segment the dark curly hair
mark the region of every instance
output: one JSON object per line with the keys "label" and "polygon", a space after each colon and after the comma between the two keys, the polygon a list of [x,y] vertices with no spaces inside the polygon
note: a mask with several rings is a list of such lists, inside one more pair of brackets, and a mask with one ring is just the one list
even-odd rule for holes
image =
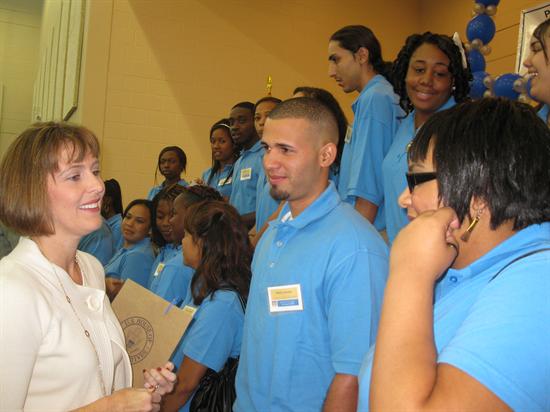
{"label": "dark curly hair", "polygon": [[450,109],[434,114],[423,126],[413,140],[408,152],[409,160],[415,162],[425,160],[431,144],[433,144],[433,162],[436,170],[440,201],[445,205],[454,209],[461,223],[469,213],[472,198],[476,197],[487,202],[491,215],[491,227],[493,231],[506,221],[512,221],[514,231],[531,225],[550,221],[550,130],[529,105],[502,98],[486,98],[475,101],[461,103]]}
{"label": "dark curly hair", "polygon": [[400,105],[407,114],[411,112],[414,108],[407,94],[405,81],[407,74],[411,57],[418,47],[426,43],[434,45],[442,51],[450,59],[449,71],[453,78],[453,86],[452,95],[458,103],[469,99],[470,85],[472,78],[469,62],[466,68],[463,68],[461,54],[458,47],[448,35],[436,34],[430,32],[426,32],[422,34],[414,34],[409,36],[406,40],[405,44],[400,50],[396,59],[393,64],[391,78],[395,92],[400,96]]}
{"label": "dark curly hair", "polygon": [[172,203],[178,195],[182,193],[185,189],[184,187],[176,183],[162,189],[152,200],[153,216],[154,216],[151,227],[152,229],[152,235],[151,237],[154,243],[159,247],[165,246],[166,242],[159,230],[156,223],[156,220],[158,205],[161,200],[165,200]]}
{"label": "dark curly hair", "polygon": [[324,89],[312,87],[301,86],[294,89],[293,94],[301,93],[306,97],[310,97],[321,101],[334,115],[336,119],[339,133],[337,149],[337,155],[333,165],[334,165],[334,171],[338,172],[341,159],[345,143],[345,139],[348,128],[348,121],[341,107],[338,102],[331,93]]}
{"label": "dark curly hair", "polygon": [[243,299],[247,300],[251,278],[251,264],[253,249],[249,240],[247,228],[236,209],[228,203],[221,201],[206,201],[192,205],[187,211],[184,222],[185,231],[191,236],[194,242],[199,244],[201,252],[200,261],[196,269],[191,282],[191,291],[195,305],[200,305],[207,296],[221,289],[230,289],[240,294]]}
{"label": "dark curly hair", "polygon": [[375,72],[380,74],[389,80],[390,78],[391,68],[392,64],[383,60],[381,46],[379,41],[371,29],[362,25],[350,25],[342,28],[337,31],[330,37],[330,41],[337,41],[341,47],[354,53],[356,53],[362,46],[368,50],[368,60]]}

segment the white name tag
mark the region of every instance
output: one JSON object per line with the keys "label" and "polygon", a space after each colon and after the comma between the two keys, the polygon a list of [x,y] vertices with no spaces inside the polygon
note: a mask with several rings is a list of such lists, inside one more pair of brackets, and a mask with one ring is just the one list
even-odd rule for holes
{"label": "white name tag", "polygon": [[303,310],[303,306],[300,283],[288,285],[268,287],[267,292],[268,290],[269,309],[271,313],[281,312],[298,311]]}
{"label": "white name tag", "polygon": [[225,177],[227,178],[223,178],[219,179],[218,184],[218,186],[223,186],[227,184],[231,184],[232,181],[232,177]]}
{"label": "white name tag", "polygon": [[153,275],[155,277],[157,277],[162,271],[165,266],[165,264],[161,262],[162,263],[159,263]]}
{"label": "white name tag", "polygon": [[345,137],[345,143],[350,143],[352,138],[352,134],[353,128],[349,125],[348,125]]}
{"label": "white name tag", "polygon": [[186,305],[183,309],[183,311],[193,316],[197,310],[197,308],[192,306]]}
{"label": "white name tag", "polygon": [[241,181],[246,180],[250,180],[252,175],[252,168],[245,168],[247,169],[242,169],[240,173],[240,179]]}

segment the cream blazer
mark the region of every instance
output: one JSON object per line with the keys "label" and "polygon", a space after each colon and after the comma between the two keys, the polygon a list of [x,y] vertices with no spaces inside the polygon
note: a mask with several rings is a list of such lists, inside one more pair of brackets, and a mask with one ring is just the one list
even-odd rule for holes
{"label": "cream blazer", "polygon": [[[131,365],[125,349],[123,333],[106,296],[103,268],[97,259],[83,252],[77,252],[84,279],[83,286],[75,284],[64,270],[51,264],[42,254],[35,243],[27,238],[21,238],[16,248],[7,256],[0,261],[0,411],[65,411],[86,405],[102,397],[96,354],[75,314],[66,299],[55,273],[63,284],[80,319],[88,330],[98,353],[101,365],[101,373],[107,392],[131,386]],[[115,361],[114,353],[118,355],[119,362]]]}

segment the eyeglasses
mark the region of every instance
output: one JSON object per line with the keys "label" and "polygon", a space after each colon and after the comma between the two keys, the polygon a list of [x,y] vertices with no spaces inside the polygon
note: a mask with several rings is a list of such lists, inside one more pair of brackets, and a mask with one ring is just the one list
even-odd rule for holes
{"label": "eyeglasses", "polygon": [[412,193],[416,185],[417,185],[433,180],[437,178],[437,172],[425,172],[423,173],[406,173],[406,177],[409,190]]}

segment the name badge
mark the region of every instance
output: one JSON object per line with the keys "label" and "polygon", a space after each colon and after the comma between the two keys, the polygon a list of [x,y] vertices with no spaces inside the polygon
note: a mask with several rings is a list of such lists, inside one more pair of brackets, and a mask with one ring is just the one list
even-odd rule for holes
{"label": "name badge", "polygon": [[165,266],[165,264],[161,262],[162,263],[159,263],[153,275],[155,277],[157,277],[162,271]]}
{"label": "name badge", "polygon": [[303,310],[303,306],[300,283],[289,285],[268,287],[269,309],[271,313],[281,312],[298,311]]}
{"label": "name badge", "polygon": [[352,127],[348,125],[345,137],[345,143],[350,143],[352,138],[352,133],[353,129]]}
{"label": "name badge", "polygon": [[219,179],[218,184],[218,186],[223,186],[227,184],[231,184],[232,181],[232,177],[225,177],[227,178],[223,178]]}
{"label": "name badge", "polygon": [[186,305],[183,309],[183,311],[191,315],[191,317],[193,317],[195,313],[197,310],[198,309],[192,306]]}
{"label": "name badge", "polygon": [[240,173],[240,179],[241,181],[246,180],[250,180],[252,175],[252,168],[245,168],[247,169],[242,169]]}

